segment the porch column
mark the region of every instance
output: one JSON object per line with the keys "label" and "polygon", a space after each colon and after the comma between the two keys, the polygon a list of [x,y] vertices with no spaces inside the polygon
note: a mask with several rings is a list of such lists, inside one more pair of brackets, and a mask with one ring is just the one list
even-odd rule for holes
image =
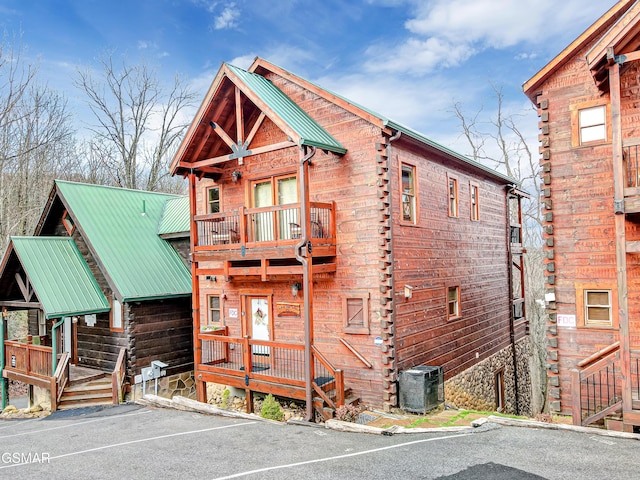
{"label": "porch column", "polygon": [[196,210],[196,176],[192,169],[188,175],[189,181],[190,224],[190,243],[191,265],[192,287],[192,307],[193,329],[194,372],[194,379],[196,383],[196,397],[198,401],[206,403],[206,383],[198,378],[198,368],[202,361],[202,355],[199,336],[200,330],[200,307],[199,278],[197,274],[197,262],[194,257],[195,252],[195,248],[198,244],[198,238],[197,225],[195,220]]}
{"label": "porch column", "polygon": [[2,317],[0,317],[0,403],[1,407],[0,410],[4,410],[8,404],[8,379],[4,378],[2,374],[5,364],[5,332],[7,332],[7,326],[5,318],[6,308],[4,308],[2,313]]}
{"label": "porch column", "polygon": [[[614,201],[616,248],[616,260],[618,303],[619,336],[620,346],[621,368],[623,383],[622,398],[623,412],[632,410],[632,400],[630,366],[630,347],[628,309],[627,263],[626,254],[626,236],[625,229],[626,219],[624,211],[624,181],[622,135],[620,104],[621,97],[620,88],[620,64],[615,60],[609,68],[609,75],[611,107],[613,172],[614,178]],[[609,53],[615,59],[612,49]]]}

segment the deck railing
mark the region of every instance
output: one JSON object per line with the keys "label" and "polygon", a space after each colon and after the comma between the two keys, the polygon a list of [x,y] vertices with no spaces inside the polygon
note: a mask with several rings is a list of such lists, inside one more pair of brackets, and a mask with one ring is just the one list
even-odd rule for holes
{"label": "deck railing", "polygon": [[21,342],[17,340],[6,340],[4,345],[5,351],[5,368],[16,372],[31,376],[46,377],[48,378],[52,376],[52,348],[50,347]]}
{"label": "deck railing", "polygon": [[623,140],[623,155],[624,177],[624,188],[635,188],[640,187],[640,138],[632,138]]}
{"label": "deck railing", "polygon": [[57,410],[57,406],[62,396],[64,390],[70,379],[70,355],[68,352],[64,352],[61,356],[51,380],[50,388],[51,398],[51,409],[53,413]]}
{"label": "deck railing", "polygon": [[112,400],[114,405],[120,404],[124,398],[124,392],[126,372],[126,365],[127,349],[123,346],[120,350],[114,369],[111,375],[112,387]]}
{"label": "deck railing", "polygon": [[[304,344],[277,342],[226,336],[227,328],[216,331],[199,333],[202,361],[198,367],[209,372],[244,378],[248,387],[251,379],[259,380],[295,388],[302,393],[305,386]],[[312,346],[313,368],[313,389],[330,407],[335,408],[344,404],[344,380],[342,371],[334,368],[331,364],[316,348]]]}
{"label": "deck railing", "polygon": [[577,364],[577,368],[572,371],[572,410],[574,424],[586,426],[605,417],[620,408],[622,404],[622,382],[620,358],[620,343],[616,342],[585,359]]}
{"label": "deck railing", "polygon": [[[294,245],[300,237],[302,232],[301,222],[300,203],[257,208],[242,208],[238,211],[195,216],[197,228],[199,248],[218,249],[238,248],[240,246],[255,246],[259,244],[284,245]],[[334,204],[330,203],[310,202],[310,238],[328,242],[335,237]]]}

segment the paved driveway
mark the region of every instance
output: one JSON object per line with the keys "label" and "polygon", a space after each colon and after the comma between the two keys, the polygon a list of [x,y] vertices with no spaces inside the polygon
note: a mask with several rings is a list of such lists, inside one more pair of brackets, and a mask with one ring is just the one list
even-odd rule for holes
{"label": "paved driveway", "polygon": [[103,479],[170,479],[174,478],[205,479],[241,478],[256,479],[310,478],[319,479],[482,479],[638,479],[637,451],[640,445],[636,440],[613,439],[569,432],[486,425],[466,434],[431,433],[408,435],[381,436],[338,432],[314,427],[266,423],[259,421],[232,419],[186,412],[124,405],[99,411],[89,410],[57,413],[45,419],[0,422],[0,478]]}

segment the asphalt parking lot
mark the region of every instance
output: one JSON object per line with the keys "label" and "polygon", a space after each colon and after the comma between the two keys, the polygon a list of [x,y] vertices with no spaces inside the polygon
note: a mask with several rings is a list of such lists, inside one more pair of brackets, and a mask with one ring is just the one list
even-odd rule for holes
{"label": "asphalt parking lot", "polygon": [[372,478],[399,479],[419,478],[464,480],[469,479],[637,479],[638,440],[614,439],[580,433],[500,426],[489,423],[469,433],[432,433],[387,436],[347,433],[309,426],[266,423],[259,420],[226,418],[190,412],[142,407],[135,405],[122,405],[101,410],[92,409],[60,412],[44,419],[0,421],[0,478],[110,479],[114,478],[157,479],[161,478],[226,479],[235,478],[264,479],[301,478],[334,479]]}

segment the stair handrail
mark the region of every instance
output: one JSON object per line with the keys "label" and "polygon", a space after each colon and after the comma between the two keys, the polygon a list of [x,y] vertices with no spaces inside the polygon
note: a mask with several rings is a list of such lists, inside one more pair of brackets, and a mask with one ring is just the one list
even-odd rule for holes
{"label": "stair handrail", "polygon": [[334,400],[329,399],[327,395],[323,392],[321,387],[315,383],[315,379],[312,381],[314,390],[323,398],[323,400],[333,408],[337,408],[344,405],[344,376],[341,369],[336,369],[323,354],[319,351],[315,345],[311,345],[313,357],[318,359],[320,362],[328,371],[333,376],[335,383],[335,389],[336,395]]}
{"label": "stair handrail", "polygon": [[[595,409],[595,398],[594,401],[594,413],[587,412],[587,416],[582,419],[582,385],[585,378],[611,366],[615,375],[615,362],[620,359],[620,342],[618,341],[606,347],[577,363],[576,368],[572,369],[571,374],[572,406],[572,415],[574,425],[579,425],[586,426],[605,417],[619,409],[623,403],[619,400],[604,406],[600,405],[598,410]],[[617,400],[615,380],[614,376],[614,400]]]}
{"label": "stair handrail", "polygon": [[127,351],[126,347],[122,347],[119,352],[112,376],[112,400],[114,405],[118,405],[123,401],[126,371],[126,355]]}
{"label": "stair handrail", "polygon": [[51,409],[53,413],[57,410],[57,406],[61,398],[70,376],[70,352],[63,352],[57,365],[53,377],[51,377],[51,385],[50,389],[51,399]]}

